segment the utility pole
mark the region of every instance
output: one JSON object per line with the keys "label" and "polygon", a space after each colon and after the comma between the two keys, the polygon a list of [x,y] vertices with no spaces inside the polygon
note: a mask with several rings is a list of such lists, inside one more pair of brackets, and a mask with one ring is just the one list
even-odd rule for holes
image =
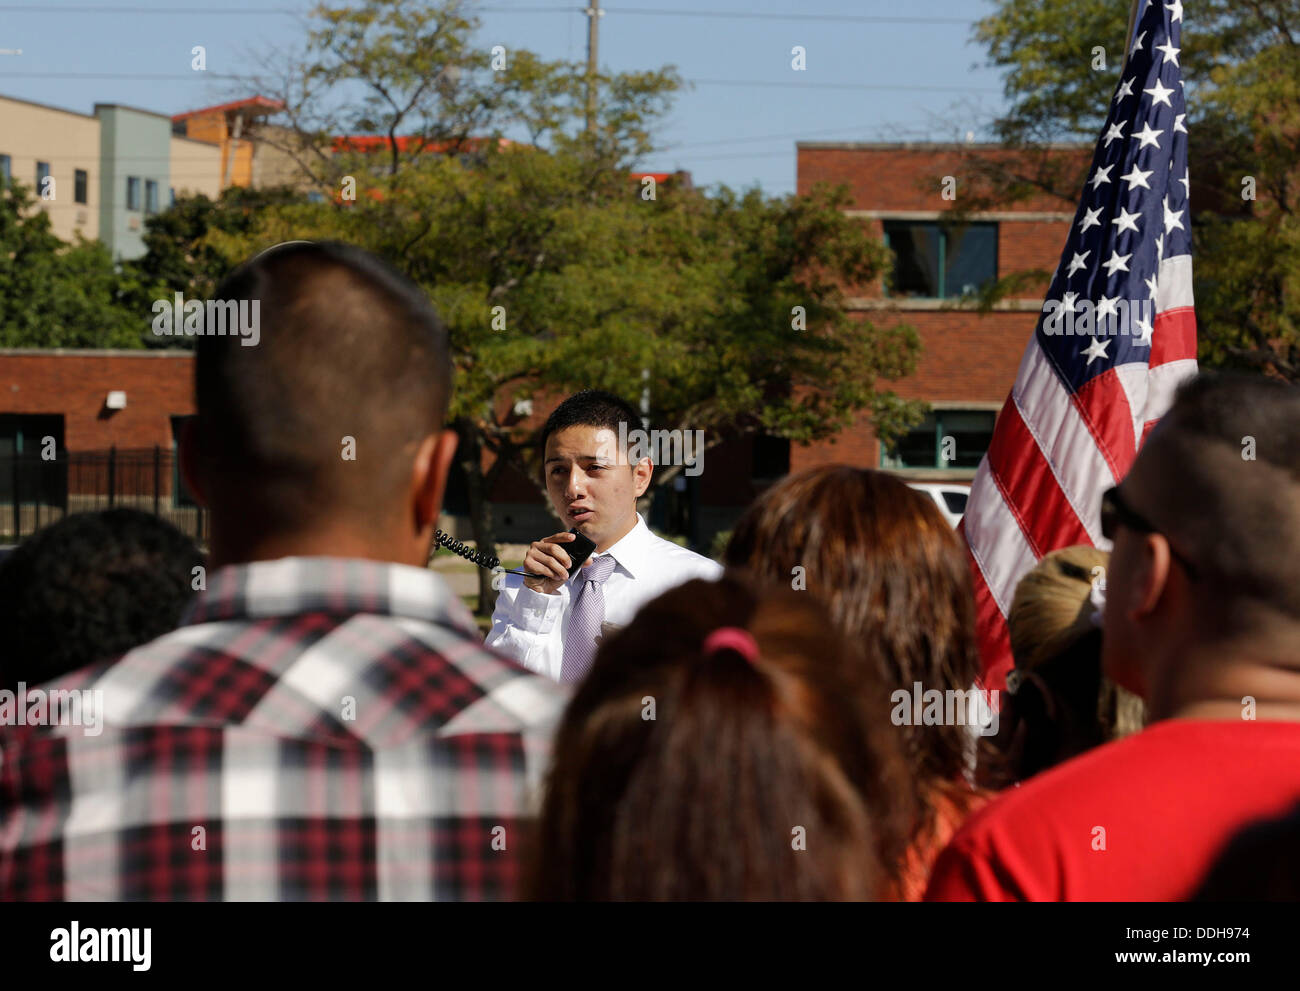
{"label": "utility pole", "polygon": [[594,125],[596,110],[596,80],[598,56],[598,28],[599,18],[604,16],[604,11],[600,9],[600,0],[590,0],[590,4],[585,11],[588,21],[588,49],[587,88],[586,130],[591,131]]}

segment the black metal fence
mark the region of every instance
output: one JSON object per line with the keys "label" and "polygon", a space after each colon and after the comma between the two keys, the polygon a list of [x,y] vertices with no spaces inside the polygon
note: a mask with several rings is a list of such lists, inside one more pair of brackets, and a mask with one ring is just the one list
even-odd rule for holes
{"label": "black metal fence", "polygon": [[163,517],[204,546],[207,539],[207,514],[193,500],[181,480],[173,450],[157,446],[149,449],[111,449],[98,451],[62,452],[48,461],[38,452],[18,454],[0,453],[0,543],[15,543],[46,525],[72,513],[130,506]]}

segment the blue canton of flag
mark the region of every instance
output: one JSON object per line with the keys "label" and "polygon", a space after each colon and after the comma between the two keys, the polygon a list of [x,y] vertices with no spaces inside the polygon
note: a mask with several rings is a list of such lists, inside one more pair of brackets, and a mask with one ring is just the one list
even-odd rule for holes
{"label": "blue canton of flag", "polygon": [[1041,347],[1069,387],[1075,390],[1096,376],[1120,364],[1150,362],[1153,327],[1159,304],[1160,261],[1190,254],[1190,220],[1186,114],[1180,66],[1181,2],[1154,6],[1147,0],[1095,151],[1082,198],[1036,333]]}

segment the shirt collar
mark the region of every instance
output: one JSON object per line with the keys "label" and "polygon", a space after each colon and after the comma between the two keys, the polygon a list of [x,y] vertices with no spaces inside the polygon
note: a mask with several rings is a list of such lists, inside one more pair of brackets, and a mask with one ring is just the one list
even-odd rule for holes
{"label": "shirt collar", "polygon": [[[614,557],[617,565],[623,568],[631,578],[635,579],[638,573],[644,573],[652,555],[655,538],[640,513],[636,513],[637,521],[633,528],[603,554]],[[582,573],[580,568],[574,577]]]}
{"label": "shirt collar", "polygon": [[181,626],[220,621],[249,620],[314,612],[345,614],[368,613],[415,619],[478,633],[470,610],[435,572],[406,565],[361,559],[324,557],[289,557],[223,567],[207,575],[207,587],[193,599],[181,620]]}

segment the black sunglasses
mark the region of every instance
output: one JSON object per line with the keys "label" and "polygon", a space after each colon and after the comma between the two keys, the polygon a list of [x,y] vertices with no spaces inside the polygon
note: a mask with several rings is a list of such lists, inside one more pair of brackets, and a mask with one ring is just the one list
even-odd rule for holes
{"label": "black sunglasses", "polygon": [[1172,557],[1182,565],[1191,579],[1198,580],[1197,570],[1187,558],[1174,548],[1167,535],[1130,507],[1124,500],[1117,486],[1108,489],[1102,494],[1100,517],[1102,535],[1113,542],[1118,526],[1123,525],[1142,533],[1162,535],[1169,546]]}

